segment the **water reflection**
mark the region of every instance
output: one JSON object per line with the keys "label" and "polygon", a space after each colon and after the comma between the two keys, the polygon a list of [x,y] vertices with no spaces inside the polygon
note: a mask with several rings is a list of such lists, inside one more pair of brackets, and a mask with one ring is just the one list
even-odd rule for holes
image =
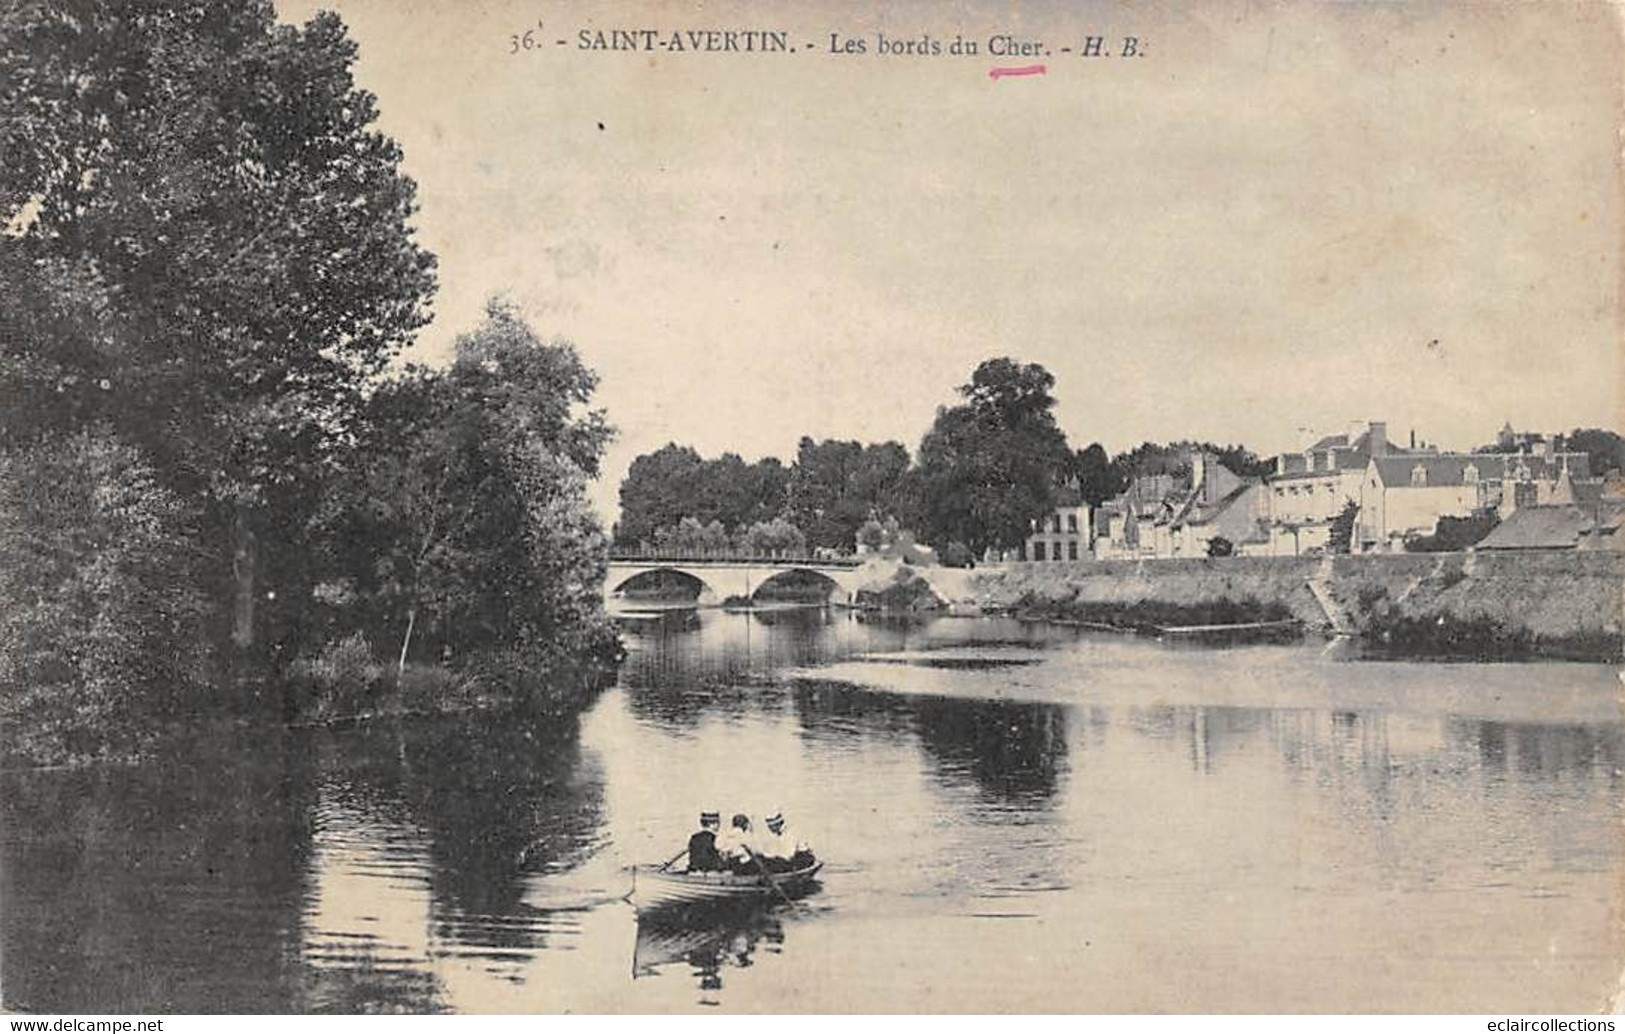
{"label": "water reflection", "polygon": [[308,744],[296,737],[277,737],[246,754],[222,745],[199,743],[188,758],[161,765],[80,771],[8,772],[1,778],[4,835],[0,842],[0,983],[8,1008],[39,1012],[65,1010],[143,1013],[189,1013],[216,1010],[224,1000],[248,1013],[298,1009],[302,974],[298,919],[307,891],[315,768]]}
{"label": "water reflection", "polygon": [[[866,622],[836,611],[673,612],[627,628],[632,652],[620,681],[576,727],[548,731],[494,719],[373,724],[363,728],[201,744],[186,762],[87,772],[0,772],[0,985],[7,1007],[44,1011],[669,1011],[682,1009],[1212,1011],[1263,1009],[1575,1011],[1603,1006],[1625,958],[1614,924],[1624,866],[1619,835],[1625,738],[1611,671],[1598,667],[1369,664],[1308,645],[1169,650],[1153,642],[988,621]],[[829,863],[813,908],[760,911],[674,927],[635,920],[622,865],[669,857],[702,806],[783,811]]]}
{"label": "water reflection", "polygon": [[699,995],[698,1004],[720,1005],[726,970],[750,967],[758,950],[779,954],[784,950],[785,936],[784,925],[771,908],[717,910],[698,916],[691,914],[675,918],[643,917],[637,922],[632,974],[633,978],[657,976],[662,968],[681,967],[694,979]]}

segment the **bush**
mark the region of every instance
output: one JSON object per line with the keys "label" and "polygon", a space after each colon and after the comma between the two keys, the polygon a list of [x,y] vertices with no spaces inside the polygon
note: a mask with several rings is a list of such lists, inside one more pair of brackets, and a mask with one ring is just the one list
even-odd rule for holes
{"label": "bush", "polygon": [[1371,611],[1388,598],[1388,591],[1383,585],[1373,583],[1362,586],[1357,593],[1356,599],[1361,609],[1367,612]]}
{"label": "bush", "polygon": [[298,717],[303,721],[320,722],[352,718],[373,712],[379,706],[379,690],[386,671],[375,659],[371,645],[364,634],[356,632],[340,640],[325,645],[316,657],[298,659],[290,665],[289,676],[299,690]]}
{"label": "bush", "polygon": [[963,542],[952,541],[941,551],[941,562],[943,566],[957,568],[973,568],[975,564],[975,558],[973,552]]}
{"label": "bush", "polygon": [[1432,535],[1414,537],[1405,541],[1404,548],[1409,552],[1457,552],[1475,545],[1489,534],[1499,524],[1499,517],[1494,510],[1486,510],[1467,517],[1440,517]]}

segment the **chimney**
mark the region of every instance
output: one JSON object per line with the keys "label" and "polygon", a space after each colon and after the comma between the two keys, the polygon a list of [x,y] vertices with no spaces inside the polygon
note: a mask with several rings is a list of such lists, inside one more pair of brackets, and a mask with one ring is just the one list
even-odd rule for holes
{"label": "chimney", "polygon": [[1411,450],[1415,450],[1417,444],[1415,431],[1413,427],[1410,431],[1409,441]]}
{"label": "chimney", "polygon": [[1371,456],[1382,456],[1388,454],[1388,444],[1386,434],[1386,423],[1382,421],[1370,421],[1368,428],[1368,448]]}
{"label": "chimney", "polygon": [[1205,451],[1198,449],[1191,454],[1191,490],[1196,491],[1203,491],[1205,498]]}

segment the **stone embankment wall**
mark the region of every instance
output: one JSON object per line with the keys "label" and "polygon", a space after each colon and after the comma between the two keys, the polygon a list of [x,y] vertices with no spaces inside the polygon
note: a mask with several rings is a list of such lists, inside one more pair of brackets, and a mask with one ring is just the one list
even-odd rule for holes
{"label": "stone embankment wall", "polygon": [[1387,554],[1337,557],[1229,558],[1017,564],[979,571],[974,581],[978,602],[986,609],[1019,609],[1024,603],[1100,605],[1145,602],[1198,607],[1228,600],[1281,604],[1310,628],[1364,634],[1398,619],[1482,624],[1543,644],[1620,642],[1625,608],[1625,552]]}

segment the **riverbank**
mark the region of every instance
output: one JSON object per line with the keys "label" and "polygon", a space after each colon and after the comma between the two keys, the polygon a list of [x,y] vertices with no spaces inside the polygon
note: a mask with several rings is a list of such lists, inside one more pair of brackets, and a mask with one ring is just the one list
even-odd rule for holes
{"label": "riverbank", "polygon": [[1148,624],[1206,624],[1218,613],[1233,621],[1298,620],[1309,630],[1361,636],[1410,655],[1505,660],[1546,657],[1619,663],[1625,605],[1625,553],[1588,552],[1505,554],[1464,553],[1272,558],[1227,558],[1027,564],[980,570],[973,581],[976,601],[983,609],[1051,619],[1059,617],[1130,628]]}
{"label": "riverbank", "polygon": [[456,666],[410,662],[401,671],[378,662],[365,638],[355,635],[333,644],[316,657],[295,662],[273,691],[281,695],[284,720],[291,726],[326,726],[385,718],[408,718],[484,712],[514,712],[552,720],[573,715],[585,708],[613,678],[624,653],[617,638],[612,637],[579,650],[542,652],[500,651],[483,653]]}

